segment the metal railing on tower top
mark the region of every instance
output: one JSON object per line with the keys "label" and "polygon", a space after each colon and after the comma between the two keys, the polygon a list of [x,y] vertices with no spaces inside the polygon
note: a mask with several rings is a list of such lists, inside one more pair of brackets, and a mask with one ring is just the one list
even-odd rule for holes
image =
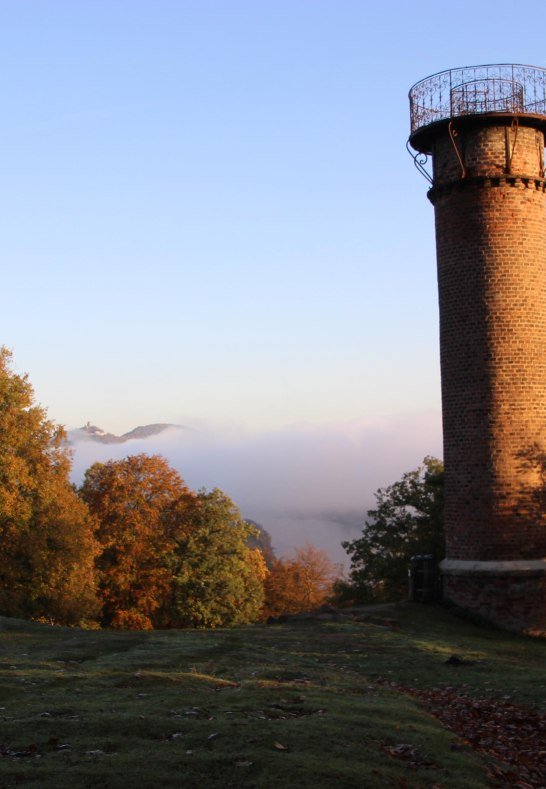
{"label": "metal railing on tower top", "polygon": [[432,123],[466,115],[493,113],[520,115],[546,116],[546,69],[518,64],[489,64],[451,69],[430,76],[416,83],[409,91],[412,135],[418,130]]}

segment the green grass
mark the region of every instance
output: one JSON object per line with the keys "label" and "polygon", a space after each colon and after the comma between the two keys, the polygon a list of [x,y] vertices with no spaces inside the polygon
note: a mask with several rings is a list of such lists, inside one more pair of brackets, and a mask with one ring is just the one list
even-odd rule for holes
{"label": "green grass", "polygon": [[[425,689],[452,686],[478,698],[510,696],[515,702],[546,709],[545,643],[473,625],[440,608],[405,605],[385,614],[398,620],[394,627],[364,622],[303,622],[212,631],[101,632],[59,628],[0,618],[0,787],[64,788],[91,787],[154,789],[165,787],[404,787],[486,787],[488,761],[467,746],[452,748],[457,739],[413,699],[385,682]],[[418,753],[412,764],[392,753],[397,744],[411,745]],[[454,653],[471,662],[461,666],[446,665],[445,660]]]}

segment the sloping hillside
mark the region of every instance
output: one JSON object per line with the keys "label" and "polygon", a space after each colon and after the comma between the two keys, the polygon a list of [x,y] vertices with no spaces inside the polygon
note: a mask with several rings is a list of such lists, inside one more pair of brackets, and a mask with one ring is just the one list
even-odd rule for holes
{"label": "sloping hillside", "polygon": [[471,625],[438,608],[408,605],[395,608],[357,612],[351,617],[326,612],[310,620],[218,631],[161,631],[146,633],[85,631],[0,619],[0,670],[2,737],[0,752],[0,787],[94,787],[154,789],[161,787],[458,787],[513,786],[517,776],[533,787],[544,781],[546,766],[539,747],[541,719],[532,709],[546,710],[546,643]]}

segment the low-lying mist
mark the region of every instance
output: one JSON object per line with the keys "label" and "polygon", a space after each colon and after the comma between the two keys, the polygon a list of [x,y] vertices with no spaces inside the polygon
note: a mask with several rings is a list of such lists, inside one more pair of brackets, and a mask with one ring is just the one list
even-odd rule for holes
{"label": "low-lying mist", "polygon": [[321,425],[296,425],[269,432],[251,433],[233,428],[189,427],[182,429],[169,429],[158,435],[121,444],[102,444],[86,439],[74,442],[73,481],[79,484],[85,471],[93,462],[119,458],[138,453],[161,454],[176,468],[192,489],[220,487],[236,502],[245,517],[261,523],[270,533],[277,555],[281,556],[308,541],[328,551],[334,561],[347,566],[347,557],[340,543],[360,535],[366,511],[373,506],[375,490],[397,480],[402,473],[418,466],[426,454],[441,456],[441,420],[437,411],[395,417]]}

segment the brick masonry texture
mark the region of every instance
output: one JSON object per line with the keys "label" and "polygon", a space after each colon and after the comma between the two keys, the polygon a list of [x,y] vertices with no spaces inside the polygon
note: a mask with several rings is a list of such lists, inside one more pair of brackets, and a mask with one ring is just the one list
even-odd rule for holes
{"label": "brick masonry texture", "polygon": [[[434,182],[430,197],[435,207],[440,318],[440,334],[446,490],[447,557],[454,560],[499,561],[546,558],[545,482],[546,432],[546,188],[543,178],[544,158],[544,134],[533,126],[489,125],[476,116],[474,122],[469,118],[452,139],[446,126],[439,130],[433,146]],[[546,578],[480,577],[446,578],[445,593],[456,603],[511,627],[546,627]]]}
{"label": "brick masonry texture", "polygon": [[480,615],[499,626],[509,630],[531,632],[542,635],[545,631],[544,612],[544,604],[546,600],[546,576],[533,576],[507,579],[501,575],[491,577],[477,576],[468,577],[444,577],[444,595],[455,602],[460,607]]}

